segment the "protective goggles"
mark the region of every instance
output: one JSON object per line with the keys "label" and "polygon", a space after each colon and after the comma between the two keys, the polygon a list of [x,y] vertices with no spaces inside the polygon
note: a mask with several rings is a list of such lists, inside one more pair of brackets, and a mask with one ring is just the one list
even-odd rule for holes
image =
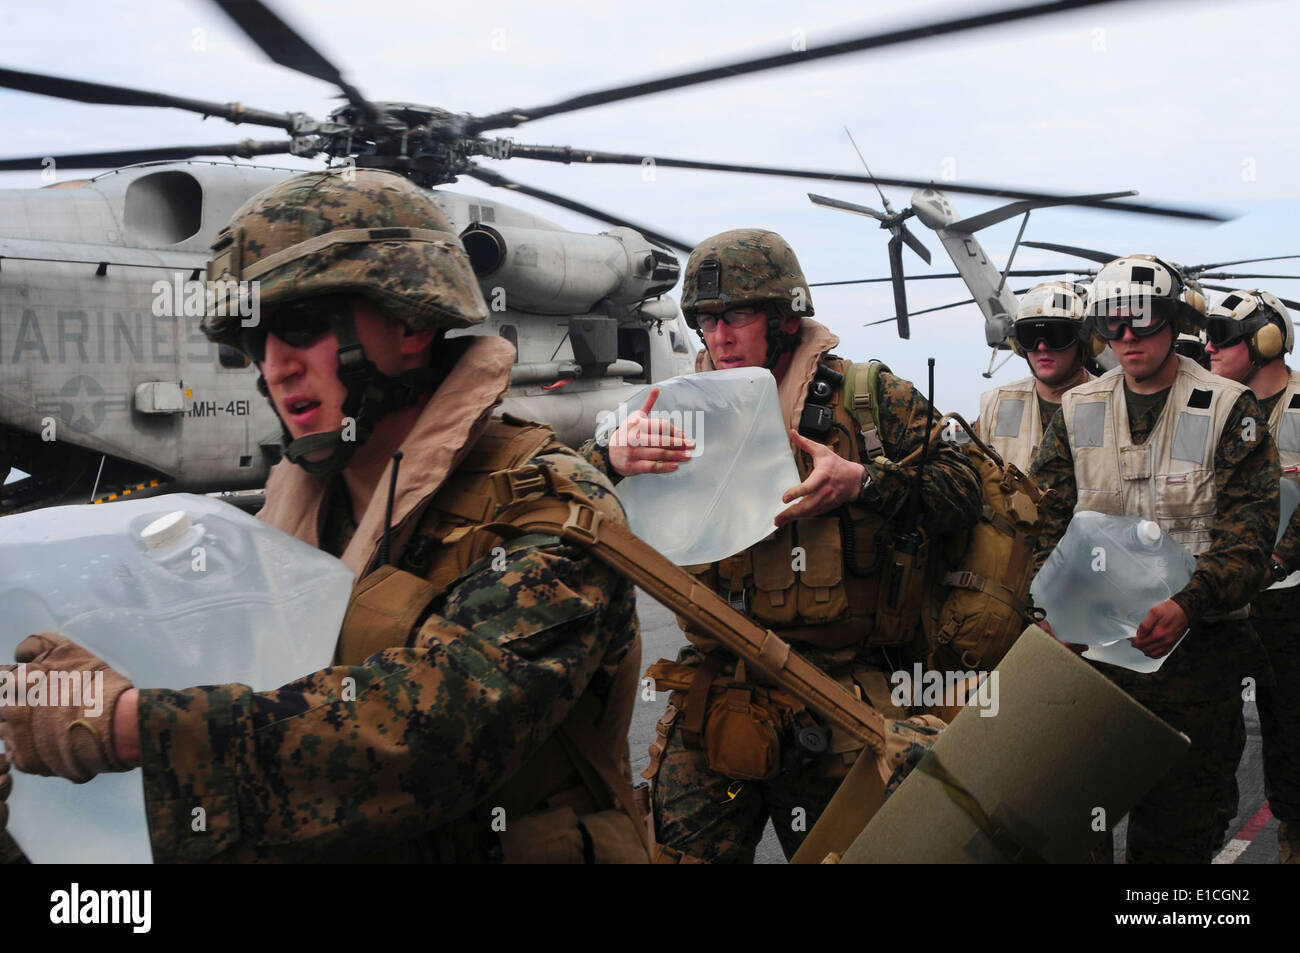
{"label": "protective goggles", "polygon": [[1103,302],[1097,313],[1091,316],[1093,331],[1107,341],[1122,339],[1126,328],[1139,338],[1154,335],[1169,325],[1172,309],[1164,307],[1160,300],[1143,300],[1139,302]]}
{"label": "protective goggles", "polygon": [[1180,355],[1187,357],[1199,363],[1203,361],[1206,355],[1205,345],[1200,340],[1184,339],[1176,339],[1174,345],[1175,352]]}
{"label": "protective goggles", "polygon": [[1073,321],[1065,320],[1032,319],[1017,321],[1014,326],[1013,331],[1016,341],[1024,352],[1037,350],[1039,343],[1045,343],[1047,348],[1054,351],[1065,349],[1079,342],[1078,327]]}
{"label": "protective goggles", "polygon": [[736,329],[748,326],[767,316],[764,311],[746,308],[730,310],[720,314],[702,314],[698,316],[699,325],[704,332],[713,333],[721,321],[731,328]]}
{"label": "protective goggles", "polygon": [[1243,321],[1225,317],[1209,317],[1206,329],[1208,342],[1218,349],[1230,348],[1244,340],[1267,323],[1267,319],[1260,316],[1253,316]]}
{"label": "protective goggles", "polygon": [[342,297],[322,297],[281,305],[262,315],[256,325],[240,328],[240,347],[250,358],[259,363],[265,359],[266,340],[268,335],[273,334],[291,348],[300,349],[309,347],[334,330],[335,321],[351,314],[349,303]]}

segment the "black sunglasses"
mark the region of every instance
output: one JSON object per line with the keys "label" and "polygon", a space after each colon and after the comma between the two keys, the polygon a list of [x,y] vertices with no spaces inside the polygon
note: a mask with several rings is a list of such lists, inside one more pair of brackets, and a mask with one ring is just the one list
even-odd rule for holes
{"label": "black sunglasses", "polygon": [[1056,351],[1066,349],[1079,341],[1077,324],[1068,320],[1033,319],[1017,321],[1013,328],[1016,341],[1025,352],[1036,350],[1040,342],[1045,342],[1048,349]]}
{"label": "black sunglasses", "polygon": [[290,347],[297,349],[310,347],[333,330],[337,319],[350,313],[350,307],[345,299],[338,297],[322,297],[282,305],[261,316],[256,325],[240,328],[240,348],[257,363],[264,361],[267,335],[273,334]]}

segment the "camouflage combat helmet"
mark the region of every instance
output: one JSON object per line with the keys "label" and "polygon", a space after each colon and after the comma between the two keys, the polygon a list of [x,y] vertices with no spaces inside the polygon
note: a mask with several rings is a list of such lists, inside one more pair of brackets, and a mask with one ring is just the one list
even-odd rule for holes
{"label": "camouflage combat helmet", "polygon": [[241,316],[228,295],[239,292],[237,282],[259,282],[260,306],[266,309],[287,301],[331,294],[354,294],[366,297],[380,309],[416,329],[449,329],[473,326],[485,320],[488,312],[464,247],[429,194],[402,176],[385,171],[349,168],[301,174],[267,189],[248,200],[214,239],[208,277],[217,295],[201,327],[210,340],[238,348]]}
{"label": "camouflage combat helmet", "polygon": [[[245,294],[255,281],[261,312],[270,313],[290,307],[314,308],[328,317],[338,345],[338,376],[346,391],[342,413],[354,423],[349,440],[342,429],[293,439],[284,427],[285,456],[313,474],[326,475],[340,471],[386,413],[414,404],[438,383],[436,372],[425,366],[394,377],[380,373],[360,344],[347,296],[363,296],[384,313],[414,329],[442,331],[480,324],[488,313],[464,247],[429,194],[399,174],[350,168],[297,175],[250,198],[216,237],[208,270],[211,302],[201,328],[211,341],[242,349],[262,318],[231,297]],[[325,459],[310,461],[306,455],[330,450]],[[258,388],[270,398],[265,380],[259,377]]]}
{"label": "camouflage combat helmet", "polygon": [[773,366],[780,354],[793,348],[798,336],[779,332],[780,318],[789,314],[800,318],[814,315],[810,292],[795,252],[781,236],[766,229],[735,229],[706,239],[692,251],[686,266],[681,297],[681,308],[689,326],[700,332],[699,316],[703,313],[717,313],[740,307],[762,307],[768,310],[768,367]]}

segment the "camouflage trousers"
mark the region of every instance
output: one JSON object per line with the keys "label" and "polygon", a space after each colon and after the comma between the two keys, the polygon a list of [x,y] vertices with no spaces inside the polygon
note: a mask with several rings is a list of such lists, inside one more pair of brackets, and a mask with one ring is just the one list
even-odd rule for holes
{"label": "camouflage trousers", "polygon": [[687,747],[679,729],[671,732],[653,784],[653,803],[656,837],[660,844],[706,862],[721,864],[754,863],[756,849],[769,817],[787,860],[792,857],[838,788],[841,779],[820,777],[811,770],[800,773],[782,772],[769,781],[732,780],[710,769],[704,750]]}
{"label": "camouflage trousers", "polygon": [[[801,768],[785,768],[765,781],[732,779],[712,768],[705,749],[688,744],[678,715],[655,743],[663,748],[658,756],[652,745],[652,804],[657,842],[696,860],[719,864],[752,862],[769,818],[787,860],[793,857],[839,787],[848,766],[832,735],[831,752]],[[942,721],[917,717],[902,721],[886,716],[886,760],[891,770],[885,788],[886,798],[896,789],[936,741]],[[675,690],[669,700],[669,711],[683,711],[687,693]],[[782,746],[794,744],[789,736],[782,736]],[[896,711],[893,716],[906,719],[906,711]]]}
{"label": "camouflage trousers", "polygon": [[1235,773],[1246,743],[1241,682],[1259,645],[1251,625],[1243,621],[1219,621],[1193,628],[1158,672],[1145,675],[1103,664],[1094,665],[1152,713],[1191,739],[1187,754],[1141,799],[1128,816],[1127,863],[1209,863],[1224,841],[1228,826],[1237,809],[1238,792]]}
{"label": "camouflage trousers", "polygon": [[1259,665],[1255,672],[1257,684],[1257,703],[1261,727],[1266,795],[1273,815],[1293,826],[1300,825],[1300,617],[1300,587],[1263,595],[1252,618],[1267,657],[1267,663]]}

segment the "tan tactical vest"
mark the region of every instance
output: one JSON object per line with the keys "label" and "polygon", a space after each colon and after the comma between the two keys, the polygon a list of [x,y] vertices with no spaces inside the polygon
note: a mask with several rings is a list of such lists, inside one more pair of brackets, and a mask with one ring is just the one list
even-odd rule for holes
{"label": "tan tactical vest", "polygon": [[[1022,473],[1028,473],[1031,463],[1038,451],[1046,422],[1042,420],[1039,402],[1035,388],[1035,380],[1032,376],[985,392],[981,395],[978,428],[980,437],[1002,456],[1005,463],[1014,464]],[[1095,378],[1085,371],[1085,383]]]}
{"label": "tan tactical vest", "polygon": [[1196,557],[1208,548],[1216,518],[1214,455],[1229,413],[1245,387],[1208,372],[1186,357],[1178,356],[1179,369],[1155,428],[1142,446],[1132,444],[1122,374],[1116,371],[1068,391],[1063,398],[1063,412],[1078,490],[1075,511],[1089,510],[1109,514],[1152,519]]}
{"label": "tan tactical vest", "polygon": [[1013,464],[1023,472],[1028,472],[1030,463],[1036,454],[1041,442],[1042,424],[1033,376],[986,392],[981,395],[978,428],[980,436],[1000,454],[1005,462]]}
{"label": "tan tactical vest", "polygon": [[[1274,407],[1269,419],[1269,427],[1277,446],[1280,465],[1283,470],[1294,467],[1300,468],[1300,371],[1291,370],[1289,381],[1277,403]],[[1283,475],[1300,482],[1300,472],[1288,474]]]}
{"label": "tan tactical vest", "polygon": [[[431,498],[415,533],[396,566],[383,566],[356,583],[337,648],[337,662],[354,666],[381,649],[411,644],[420,618],[437,597],[455,585],[471,567],[502,543],[502,536],[484,529],[504,508],[542,488],[527,480],[529,460],[543,453],[574,453],[557,441],[548,427],[506,416],[491,421],[468,455]],[[491,799],[492,806],[505,808],[506,830],[500,837],[505,862],[645,862],[648,857],[640,839],[639,825],[616,801],[631,788],[626,732],[639,678],[640,646],[638,637],[625,656],[603,701],[588,690],[559,729]],[[484,833],[493,821],[484,808],[434,831],[433,853],[443,862],[470,862],[480,859]],[[614,785],[627,788],[611,798]]]}
{"label": "tan tactical vest", "polygon": [[[845,648],[853,644],[894,645],[910,641],[916,626],[900,623],[900,614],[888,607],[881,569],[889,550],[887,523],[875,512],[849,503],[846,527],[837,513],[789,523],[749,549],[716,563],[684,567],[732,605],[786,640],[802,642],[827,650]],[[860,425],[845,407],[841,388],[829,400],[836,424],[827,445],[843,458],[859,462]],[[718,647],[716,641],[688,627],[685,637],[705,651]],[[795,453],[801,481],[812,471],[803,453]],[[850,366],[848,361],[828,360],[841,374]]]}

